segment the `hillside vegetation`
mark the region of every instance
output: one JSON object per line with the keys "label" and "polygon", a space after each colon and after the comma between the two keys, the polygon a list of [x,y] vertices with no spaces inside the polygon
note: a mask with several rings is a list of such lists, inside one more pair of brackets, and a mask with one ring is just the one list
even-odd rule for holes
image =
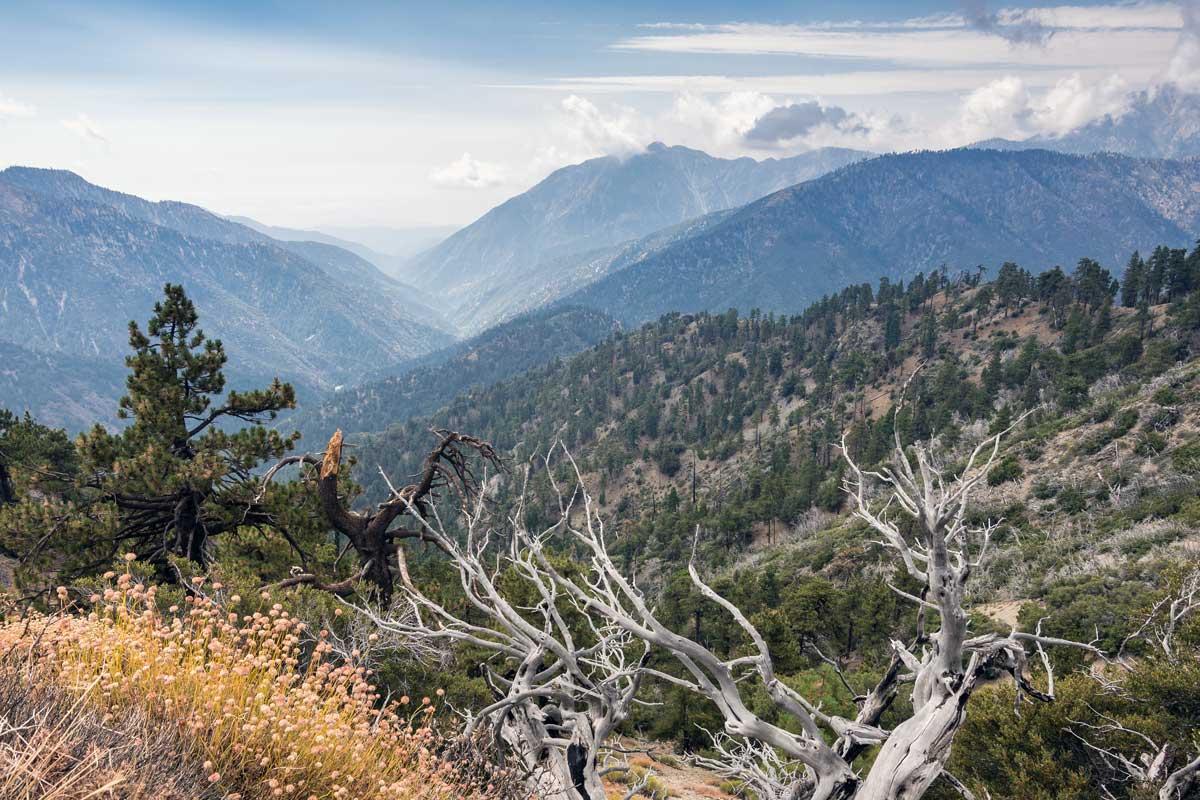
{"label": "hillside vegetation", "polygon": [[130,558],[122,573],[106,572],[86,602],[87,613],[68,613],[68,590],[59,588],[60,613],[8,618],[0,626],[0,648],[5,654],[0,683],[6,690],[0,709],[0,797],[18,799],[106,797],[135,798],[378,798],[440,800],[506,797],[510,777],[479,760],[438,752],[443,742],[433,725],[437,709],[431,698],[381,703],[368,671],[328,642],[329,631],[312,629],[264,593],[245,600],[196,578],[185,597],[173,590],[165,602],[137,576],[139,566]]}
{"label": "hillside vegetation", "polygon": [[[592,688],[589,703],[563,700],[561,687],[519,692],[524,640],[577,642],[588,659],[552,662],[580,685],[631,687],[644,706],[621,700],[615,734],[651,741],[649,761],[621,765],[609,796],[754,797],[743,772],[700,786],[665,785],[648,774],[655,764],[711,756],[726,719],[717,704],[689,689],[686,663],[628,638],[605,650],[611,625],[581,600],[554,615],[539,574],[588,594],[628,578],[652,599],[657,621],[707,651],[738,664],[767,648],[773,677],[827,714],[850,720],[893,670],[898,644],[927,637],[920,585],[861,515],[879,495],[855,504],[841,448],[867,469],[926,444],[938,475],[958,476],[976,445],[1004,431],[1003,444],[961,514],[989,534],[965,599],[971,634],[1016,648],[1016,635],[1046,634],[1056,668],[998,660],[981,679],[941,776],[926,796],[954,797],[954,780],[979,797],[1142,800],[1164,779],[1134,776],[1098,746],[1138,764],[1146,752],[1177,769],[1196,754],[1198,615],[1161,616],[1200,597],[1200,503],[1200,251],[1165,247],[1128,258],[1122,278],[1091,258],[1035,275],[1009,262],[987,283],[978,272],[920,274],[911,280],[849,286],[791,317],[767,313],[673,314],[497,384],[476,386],[436,412],[376,432],[301,443],[326,452],[307,456],[263,422],[295,401],[290,386],[222,397],[224,351],[187,331],[163,341],[170,320],[196,320],[183,290],[172,286],[144,334],[135,327],[126,409],[134,423],[120,435],[95,430],[77,441],[27,418],[0,417],[0,552],[23,594],[61,583],[36,617],[3,628],[50,697],[84,695],[88,714],[123,709],[179,720],[205,781],[225,792],[306,798],[300,777],[323,799],[347,788],[354,747],[374,748],[385,719],[384,783],[432,793],[503,780],[454,740],[406,723],[379,695],[436,696],[453,709],[513,709],[548,720],[599,713],[612,694]],[[762,725],[799,735],[802,726],[755,677],[732,688]],[[592,531],[592,513],[608,526],[607,549],[589,550],[588,539],[530,538],[568,523]],[[909,690],[899,689],[876,720],[890,732],[917,717]],[[558,445],[570,453],[595,504],[591,514],[559,506],[576,473]],[[881,748],[859,743],[847,750],[848,786],[869,773]],[[328,678],[348,718],[312,715]],[[260,480],[272,462],[301,469],[301,481]],[[688,562],[741,617],[724,612],[687,572]],[[179,422],[214,415],[245,424],[237,432]],[[337,775],[308,749],[337,742]],[[1013,713],[1014,703],[1033,692],[1057,699]],[[490,341],[496,358],[524,344],[520,336]],[[592,578],[599,553],[613,556],[604,580]],[[439,640],[420,621],[442,619],[450,632]],[[514,730],[503,713],[495,727],[513,744]],[[653,672],[630,683],[629,663]],[[368,414],[387,414],[382,391]],[[391,540],[369,538],[395,521]],[[258,641],[277,647],[263,663]],[[565,739],[544,752],[570,753]],[[432,736],[429,755],[412,745]]]}

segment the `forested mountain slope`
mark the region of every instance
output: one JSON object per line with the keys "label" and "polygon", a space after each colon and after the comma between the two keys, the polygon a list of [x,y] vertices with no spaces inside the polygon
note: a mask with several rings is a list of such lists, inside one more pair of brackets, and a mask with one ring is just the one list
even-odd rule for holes
{"label": "forested mountain slope", "polygon": [[496,326],[472,338],[392,368],[389,375],[328,394],[316,402],[303,404],[297,413],[279,421],[277,428],[300,430],[306,443],[317,445],[333,426],[351,433],[378,430],[411,417],[425,415],[437,410],[448,397],[487,387],[521,373],[573,355],[609,338],[619,327],[611,317],[588,309],[571,308],[534,312]]}
{"label": "forested mountain slope", "polygon": [[[1136,395],[1159,375],[1200,355],[1200,250],[1159,248],[1147,259],[1135,260],[1129,287],[1114,297],[1111,272],[1085,258],[1069,276],[1058,269],[1035,276],[1007,263],[994,283],[975,285],[975,274],[921,276],[908,283],[852,286],[789,318],[766,314],[670,315],[562,362],[535,369],[513,380],[458,396],[444,409],[360,439],[361,479],[378,495],[377,465],[391,474],[410,474],[431,426],[467,430],[519,455],[562,442],[582,460],[605,506],[621,518],[638,518],[673,493],[675,506],[692,494],[692,463],[696,463],[696,490],[709,526],[729,536],[725,556],[749,545],[756,524],[794,524],[813,508],[838,508],[840,475],[835,445],[844,427],[852,426],[851,445],[870,462],[887,450],[892,419],[885,413],[918,363],[925,363],[909,393],[918,403],[903,423],[915,437],[958,430],[1045,403],[1048,428],[1077,427],[1111,402],[1102,398],[1115,389]],[[1096,446],[1092,454],[1124,436],[1127,459],[1137,446],[1157,457],[1192,429],[1148,422],[1158,406],[1143,397],[1136,420]],[[666,541],[651,536],[651,551],[670,559],[678,558],[688,532],[680,527]],[[787,478],[765,495],[764,475],[747,484],[748,464]],[[1095,473],[1085,466],[1079,478],[1093,485]]]}
{"label": "forested mountain slope", "polygon": [[1167,242],[1176,247],[1192,244],[1200,230],[1200,161],[1149,161],[1110,155],[1081,157],[1043,151],[1011,152],[960,150],[883,156],[846,167],[824,177],[777,192],[699,228],[695,233],[647,251],[564,301],[602,310],[632,325],[671,311],[718,311],[731,307],[790,313],[843,286],[886,276],[895,281],[947,265],[954,271],[1011,259],[1037,272],[1057,264],[1068,266],[1084,251],[1111,265],[1133,250]]}
{"label": "forested mountain slope", "polygon": [[18,412],[33,411],[44,424],[76,430],[85,427],[93,421],[114,419],[116,398],[121,396],[125,374],[124,366],[110,359],[91,358],[32,350],[12,342],[0,341],[0,405]]}
{"label": "forested mountain slope", "polygon": [[643,153],[625,157],[602,157],[560,169],[528,191],[510,199],[407,265],[406,279],[444,301],[466,331],[477,331],[497,320],[529,308],[527,296],[548,300],[589,280],[587,272],[550,292],[563,279],[564,261],[574,266],[581,254],[600,251],[709,213],[737,207],[784,187],[807,180],[870,155],[852,150],[826,149],[786,159],[719,159],[689,148],[653,144]]}

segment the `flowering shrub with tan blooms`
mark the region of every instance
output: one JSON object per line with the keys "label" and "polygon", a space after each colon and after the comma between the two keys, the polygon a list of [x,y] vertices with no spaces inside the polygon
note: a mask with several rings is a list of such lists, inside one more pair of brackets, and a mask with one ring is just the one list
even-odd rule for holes
{"label": "flowering shrub with tan blooms", "polygon": [[[88,613],[72,613],[60,589],[61,612],[7,620],[0,629],[0,649],[8,663],[22,660],[32,675],[76,695],[110,727],[135,714],[172,727],[197,753],[179,754],[202,762],[203,794],[241,800],[284,798],[302,800],[443,800],[514,796],[515,776],[460,746],[461,756],[450,757],[434,725],[434,703],[428,698],[383,705],[366,669],[335,661],[324,630],[309,638],[303,625],[264,592],[255,604],[243,604],[237,595],[225,597],[219,584],[206,586],[199,579],[183,606],[160,611],[155,586],[142,584],[128,573],[106,575],[106,588],[91,597]],[[228,608],[258,606],[240,616]],[[120,789],[100,797],[125,797]]]}

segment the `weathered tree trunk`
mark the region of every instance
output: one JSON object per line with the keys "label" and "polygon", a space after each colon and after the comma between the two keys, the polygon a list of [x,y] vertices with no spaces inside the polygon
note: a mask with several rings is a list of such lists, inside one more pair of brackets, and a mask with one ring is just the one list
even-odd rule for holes
{"label": "weathered tree trunk", "polygon": [[1159,800],[1184,800],[1195,786],[1200,775],[1200,757],[1197,758],[1185,765],[1168,776],[1158,794]]}
{"label": "weathered tree trunk", "polygon": [[193,563],[200,565],[205,564],[204,549],[207,536],[201,519],[200,506],[204,499],[200,493],[188,491],[178,502],[175,509],[174,522],[176,535],[175,550],[176,554],[185,557]]}
{"label": "weathered tree trunk", "polygon": [[922,797],[941,772],[950,755],[953,738],[963,722],[970,691],[965,687],[953,692],[946,692],[938,699],[928,701],[908,719],[895,728],[883,745],[864,781],[854,796],[854,800],[916,800]]}
{"label": "weathered tree trunk", "polygon": [[0,461],[0,505],[7,504],[11,504],[16,502],[16,495],[14,486],[7,465],[2,461]]}
{"label": "weathered tree trunk", "polygon": [[566,754],[562,749],[545,745],[547,732],[542,720],[536,718],[536,706],[522,705],[512,709],[507,715],[500,732],[501,740],[519,760],[524,771],[528,775],[527,784],[531,796],[543,800],[581,800],[574,790]]}

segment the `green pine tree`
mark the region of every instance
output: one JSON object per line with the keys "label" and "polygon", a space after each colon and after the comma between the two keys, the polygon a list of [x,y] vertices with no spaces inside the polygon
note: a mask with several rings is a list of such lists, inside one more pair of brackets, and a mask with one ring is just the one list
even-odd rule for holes
{"label": "green pine tree", "polygon": [[1121,303],[1123,307],[1130,308],[1136,307],[1140,298],[1143,284],[1145,279],[1145,264],[1136,250],[1131,257],[1122,279],[1121,286]]}
{"label": "green pine tree", "polygon": [[115,507],[118,529],[113,548],[136,551],[140,558],[162,564],[169,555],[181,556],[202,565],[207,561],[206,545],[211,538],[243,527],[270,526],[276,521],[268,500],[260,497],[254,471],[267,460],[279,458],[291,448],[295,439],[261,425],[295,403],[293,387],[275,380],[268,388],[245,392],[225,391],[226,354],[221,341],[208,338],[198,326],[198,313],[181,286],[167,284],[144,333],[134,321],[129,324],[132,355],[128,357],[127,393],[119,402],[119,416],[132,422],[122,433],[113,434],[98,425],[79,439],[84,474],[101,499]]}

